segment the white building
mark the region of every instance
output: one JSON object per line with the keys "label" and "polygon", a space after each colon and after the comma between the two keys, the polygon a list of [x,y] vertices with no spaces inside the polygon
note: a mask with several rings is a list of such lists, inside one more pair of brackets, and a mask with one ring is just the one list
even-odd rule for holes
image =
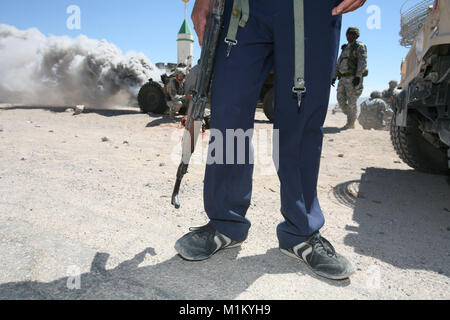
{"label": "white building", "polygon": [[178,44],[178,64],[185,64],[189,67],[193,67],[194,53],[194,37],[188,24],[187,20],[185,19],[179,32],[177,40]]}

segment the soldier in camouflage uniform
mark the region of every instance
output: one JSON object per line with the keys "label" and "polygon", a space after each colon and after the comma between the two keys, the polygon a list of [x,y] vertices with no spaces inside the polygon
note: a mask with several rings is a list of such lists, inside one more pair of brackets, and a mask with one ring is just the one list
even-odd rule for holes
{"label": "soldier in camouflage uniform", "polygon": [[176,112],[177,114],[186,102],[186,96],[184,92],[184,80],[185,76],[183,72],[179,70],[177,70],[174,75],[176,76],[168,82],[167,87],[167,92],[170,97],[170,101],[166,102],[170,110],[170,118],[175,119]]}
{"label": "soldier in camouflage uniform", "polygon": [[348,44],[342,45],[342,52],[337,63],[335,75],[332,83],[333,87],[338,78],[339,82],[337,92],[337,99],[340,107],[347,116],[347,123],[343,129],[354,129],[357,113],[357,101],[361,95],[363,90],[363,78],[368,75],[367,64],[367,49],[365,45],[357,40],[360,35],[359,29],[355,27],[352,27],[347,30],[346,36],[347,35]]}
{"label": "soldier in camouflage uniform", "polygon": [[368,130],[372,129],[379,130],[383,130],[387,129],[393,114],[393,113],[388,104],[382,99],[381,100],[382,94],[378,91],[373,91],[369,100],[364,101],[361,105],[361,111],[358,120],[363,129]]}
{"label": "soldier in camouflage uniform", "polygon": [[395,80],[391,80],[389,83],[389,89],[383,91],[382,95],[382,99],[388,104],[391,106],[392,106],[393,99],[394,99],[397,94],[396,89],[398,85],[398,82]]}

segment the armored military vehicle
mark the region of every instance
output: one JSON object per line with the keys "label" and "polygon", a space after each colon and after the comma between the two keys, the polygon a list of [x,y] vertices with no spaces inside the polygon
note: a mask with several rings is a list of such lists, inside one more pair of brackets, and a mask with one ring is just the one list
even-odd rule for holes
{"label": "armored military vehicle", "polygon": [[[168,109],[167,102],[170,98],[167,92],[166,87],[170,80],[171,80],[176,69],[184,68],[187,75],[189,72],[185,66],[173,64],[164,65],[163,63],[158,63],[157,66],[160,70],[165,70],[160,79],[150,79],[140,90],[138,96],[138,103],[142,112],[147,113],[164,114]],[[273,123],[274,115],[274,92],[273,73],[271,73],[267,79],[261,91],[258,103],[258,107],[263,108],[265,114],[269,121]]]}
{"label": "armored military vehicle", "polygon": [[410,48],[409,52],[403,60],[401,67],[402,79],[398,89],[402,89],[393,102],[393,109],[394,113],[390,130],[392,143],[396,151],[402,160],[411,167],[419,171],[438,174],[449,174],[450,142],[450,0],[425,0],[419,1],[408,0],[403,5],[401,11],[401,44]]}

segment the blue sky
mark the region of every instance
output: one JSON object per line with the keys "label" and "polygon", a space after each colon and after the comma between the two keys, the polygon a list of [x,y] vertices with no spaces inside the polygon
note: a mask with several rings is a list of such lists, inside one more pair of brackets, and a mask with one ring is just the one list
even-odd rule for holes
{"label": "blue sky", "polygon": [[[168,0],[162,1],[152,0],[9,0],[1,0],[0,5],[0,23],[12,25],[20,29],[35,27],[47,35],[66,35],[74,37],[83,34],[91,38],[104,39],[115,44],[125,52],[130,50],[144,53],[153,63],[160,62],[176,62],[176,54],[177,48],[176,37],[184,18],[184,3],[180,0]],[[360,40],[368,46],[370,75],[365,81],[365,91],[362,96],[368,96],[371,91],[385,89],[389,80],[400,78],[400,67],[401,59],[406,55],[407,50],[399,45],[400,9],[403,0],[368,0],[363,8],[356,12],[345,15],[343,22],[343,42],[345,38],[345,30],[350,26],[358,26],[362,33]],[[81,30],[69,30],[66,26],[66,22],[70,15],[65,12],[70,5],[77,5],[81,10]],[[366,12],[369,7],[374,5],[378,6],[380,10],[380,28],[369,28],[366,23],[373,15],[374,11]],[[188,6],[188,21],[193,31],[193,24],[189,17],[195,0],[191,0]],[[195,47],[195,54],[197,59],[201,51],[196,40]],[[331,98],[331,104],[336,101],[334,89]]]}

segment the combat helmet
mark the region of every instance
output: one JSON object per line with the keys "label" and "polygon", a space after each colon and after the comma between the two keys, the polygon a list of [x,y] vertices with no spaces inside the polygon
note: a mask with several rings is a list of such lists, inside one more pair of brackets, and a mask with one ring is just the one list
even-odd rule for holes
{"label": "combat helmet", "polygon": [[172,76],[176,77],[180,76],[185,77],[186,75],[184,71],[182,69],[178,68],[177,68],[172,75]]}
{"label": "combat helmet", "polygon": [[394,80],[392,80],[388,83],[390,84],[388,85],[395,84],[396,88],[398,85],[398,81]]}
{"label": "combat helmet", "polygon": [[355,33],[359,38],[360,36],[360,31],[358,27],[350,27],[348,28],[346,33],[348,34],[349,33]]}
{"label": "combat helmet", "polygon": [[371,99],[375,99],[383,97],[382,96],[382,95],[380,91],[373,91],[370,96]]}

